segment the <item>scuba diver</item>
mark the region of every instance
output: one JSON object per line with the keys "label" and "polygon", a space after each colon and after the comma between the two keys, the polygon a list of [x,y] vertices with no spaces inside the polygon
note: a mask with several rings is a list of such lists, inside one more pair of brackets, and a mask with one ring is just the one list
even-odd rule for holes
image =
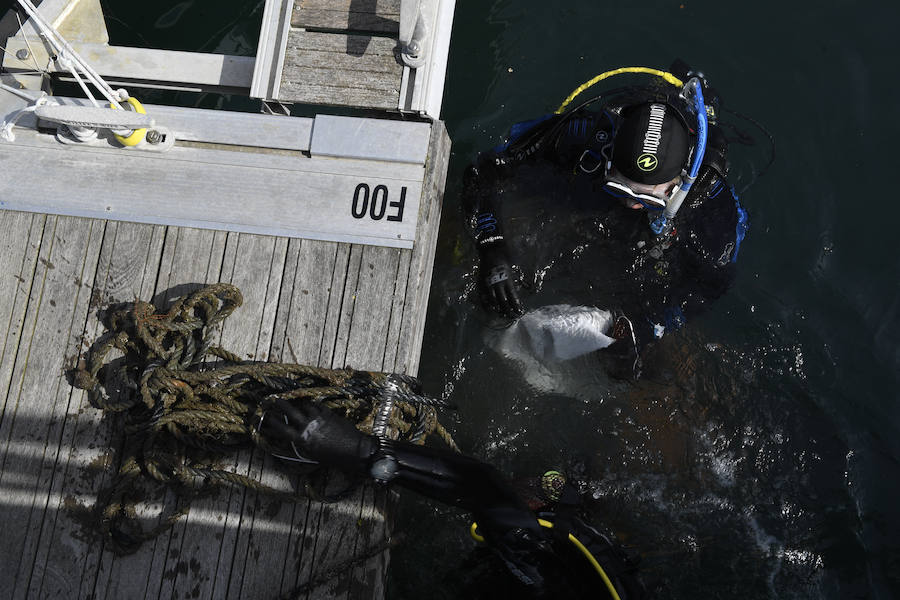
{"label": "scuba diver", "polygon": [[[507,227],[499,211],[505,183],[521,172],[519,168],[546,162],[572,175],[569,189],[586,190],[585,197],[572,202],[591,213],[590,241],[596,259],[587,266],[592,274],[602,268],[607,273],[588,303],[609,309],[597,350],[609,345],[602,353],[614,359],[609,374],[630,380],[640,373],[639,347],[683,325],[687,316],[696,314],[725,291],[735,276],[735,263],[748,226],[747,214],[726,179],[728,142],[717,120],[721,101],[703,76],[677,60],[667,72],[641,67],[628,67],[606,72],[577,89],[554,113],[512,126],[506,143],[479,155],[465,173],[462,204],[479,256],[479,287],[486,306],[507,317],[521,317],[525,311],[517,288],[516,261],[506,237],[514,238],[522,233]],[[654,74],[655,84],[620,88],[572,104],[586,90],[602,80],[624,73]],[[557,236],[539,232],[538,239],[550,238],[560,248],[582,232],[568,231]]]}
{"label": "scuba diver", "polygon": [[502,568],[495,569],[488,576],[503,576],[497,588],[480,581],[464,595],[469,598],[610,598],[614,600],[633,600],[646,597],[646,593],[636,574],[636,560],[610,536],[605,535],[582,520],[576,513],[580,494],[557,472],[548,472],[544,477],[549,500],[540,507],[553,509],[535,513],[494,468],[475,459],[456,453],[364,434],[345,419],[311,401],[293,403],[279,398],[259,425],[268,438],[284,444],[283,457],[293,453],[300,461],[312,461],[347,473],[406,488],[443,503],[460,507],[472,513],[476,521],[471,528],[472,538],[487,543]]}

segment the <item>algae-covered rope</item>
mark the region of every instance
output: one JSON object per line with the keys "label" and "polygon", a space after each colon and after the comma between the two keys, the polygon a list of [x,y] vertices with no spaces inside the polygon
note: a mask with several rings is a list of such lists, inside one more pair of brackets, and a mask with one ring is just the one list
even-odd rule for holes
{"label": "algae-covered rope", "polygon": [[[111,413],[125,413],[124,441],[119,470],[99,509],[101,528],[114,550],[127,553],[175,523],[186,511],[191,499],[220,485],[237,485],[267,493],[285,502],[309,499],[311,486],[306,483],[305,495],[277,490],[247,476],[218,468],[215,464],[240,449],[256,447],[272,455],[309,463],[282,440],[268,439],[260,427],[269,407],[276,401],[319,403],[356,423],[361,432],[371,433],[374,420],[387,415],[385,434],[389,437],[420,444],[433,432],[454,449],[458,449],[446,429],[438,422],[436,408],[447,407],[445,402],[421,395],[418,382],[410,376],[350,369],[330,369],[304,365],[242,360],[238,355],[213,343],[218,325],[243,303],[240,291],[230,284],[213,284],[176,300],[169,309],[161,313],[151,304],[142,301],[109,307],[104,321],[109,330],[94,343],[73,374],[74,386],[87,390],[93,405]],[[148,481],[175,491],[179,506],[161,519],[159,526],[146,531],[137,520],[135,508]],[[123,353],[121,359],[109,360],[113,348]]]}

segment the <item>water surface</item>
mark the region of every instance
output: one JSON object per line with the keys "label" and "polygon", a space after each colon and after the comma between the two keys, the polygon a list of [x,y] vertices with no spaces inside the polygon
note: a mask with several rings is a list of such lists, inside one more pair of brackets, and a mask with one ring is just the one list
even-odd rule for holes
{"label": "water surface", "polygon": [[[900,452],[897,385],[900,362],[900,262],[890,243],[896,238],[889,193],[882,190],[892,173],[890,154],[900,128],[892,115],[900,85],[890,72],[897,47],[890,25],[900,14],[899,5],[873,2],[783,3],[646,2],[555,3],[501,1],[458,4],[443,113],[454,143],[420,376],[434,393],[444,393],[460,405],[457,434],[464,448],[520,478],[554,466],[584,469],[589,488],[588,512],[644,551],[645,581],[658,598],[900,598],[900,520],[896,514]],[[747,124],[759,147],[738,150],[734,182],[751,217],[751,231],[740,252],[738,281],[711,311],[659,345],[652,356],[655,376],[632,385],[613,382],[588,366],[525,371],[489,348],[492,322],[469,294],[474,259],[458,209],[461,172],[477,151],[501,142],[509,124],[551,111],[573,88],[604,70],[628,64],[665,68],[677,56],[705,72],[728,106],[763,123],[777,140],[777,162],[759,181],[752,174],[766,159],[766,137]],[[412,598],[424,587],[437,587],[455,552],[468,552],[464,514],[406,501],[404,524],[420,534],[394,554],[392,598]],[[553,299],[549,281],[540,299]],[[555,245],[537,234],[534,245]]]}

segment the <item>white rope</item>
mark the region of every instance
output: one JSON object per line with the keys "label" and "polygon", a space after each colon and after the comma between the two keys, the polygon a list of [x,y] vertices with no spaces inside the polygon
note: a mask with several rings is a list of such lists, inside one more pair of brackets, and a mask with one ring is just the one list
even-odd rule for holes
{"label": "white rope", "polygon": [[0,82],[0,89],[6,90],[8,92],[26,100],[29,102],[34,102],[35,98],[26,91],[8,85]]}
{"label": "white rope", "polygon": [[[34,104],[27,106],[19,111],[2,123],[0,127],[0,139],[11,142],[15,140],[15,136],[13,132],[13,128],[19,119],[26,114],[35,112],[38,106],[48,102],[47,96],[42,96],[34,100]],[[0,84],[5,89],[9,87],[4,84]]]}
{"label": "white rope", "polygon": [[117,103],[118,95],[102,78],[75,50],[43,17],[30,0],[18,0],[29,15],[37,24],[43,35],[52,45],[56,47],[63,66],[69,68],[74,63],[85,75],[107,98],[110,102]]}
{"label": "white rope", "polygon": [[[23,38],[33,63],[40,73],[43,81],[43,77],[47,75],[37,62],[36,56],[31,46],[27,36],[23,34]],[[15,11],[17,22],[18,20],[19,30],[21,31],[25,28],[18,12],[19,11]]]}
{"label": "white rope", "polygon": [[[71,72],[76,79],[81,83],[76,70],[80,70],[84,75],[106,98],[115,108],[122,109],[118,101],[127,99],[127,92],[120,90],[117,94],[99,75],[50,24],[46,22],[31,0],[17,0],[22,6],[37,26],[43,36],[57,51],[60,64]],[[95,106],[98,104],[92,95],[88,94]]]}
{"label": "white rope", "polygon": [[99,107],[99,103],[98,103],[93,95],[90,90],[79,75],[76,70],[72,69],[70,71],[78,84],[91,102],[95,107]]}

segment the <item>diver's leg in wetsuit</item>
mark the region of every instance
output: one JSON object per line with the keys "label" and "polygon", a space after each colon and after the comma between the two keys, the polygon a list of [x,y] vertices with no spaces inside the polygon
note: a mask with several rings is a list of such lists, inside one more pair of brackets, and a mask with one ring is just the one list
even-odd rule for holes
{"label": "diver's leg in wetsuit", "polygon": [[498,552],[512,573],[539,594],[545,583],[542,572],[551,559],[550,545],[535,516],[496,469],[478,460],[455,453],[391,440],[382,440],[362,433],[346,420],[311,402],[295,404],[280,400],[269,413],[261,426],[268,437],[286,441],[304,457],[334,468],[407,488],[444,503],[460,507],[473,513],[480,533]]}
{"label": "diver's leg in wetsuit", "polygon": [[[306,401],[295,405],[283,400],[275,403],[260,426],[267,439],[282,441],[304,458],[312,459],[324,465],[407,488],[444,503],[460,507],[473,513],[478,524],[478,529],[508,569],[525,587],[529,598],[556,598],[571,585],[592,581],[593,571],[579,575],[570,562],[571,552],[560,551],[559,542],[554,544],[552,535],[538,523],[537,518],[496,469],[481,461],[452,452],[378,438],[361,433],[348,421],[314,403]],[[573,522],[560,513],[560,537],[565,537]],[[623,563],[624,567],[611,572],[625,578],[634,569]],[[597,597],[595,581],[588,595],[569,594],[565,597]],[[628,594],[621,598],[641,598],[640,594]],[[612,545],[604,539],[606,547]]]}
{"label": "diver's leg in wetsuit", "polygon": [[387,440],[379,440],[379,449],[371,463],[370,475],[377,480],[399,485],[446,504],[457,506],[472,512],[478,526],[478,531],[492,547],[511,573],[521,582],[525,584],[534,598],[555,597],[552,592],[558,589],[556,559],[546,531],[542,530],[535,516],[495,468],[475,459],[451,452]]}
{"label": "diver's leg in wetsuit", "polygon": [[489,536],[494,531],[501,533],[511,529],[525,529],[540,533],[540,528],[533,514],[496,469],[478,460],[452,452],[389,440],[382,440],[362,433],[346,420],[311,402],[292,404],[281,400],[262,425],[278,438],[292,443],[299,453],[324,465],[404,487],[444,503],[460,507],[473,513],[483,531]]}

